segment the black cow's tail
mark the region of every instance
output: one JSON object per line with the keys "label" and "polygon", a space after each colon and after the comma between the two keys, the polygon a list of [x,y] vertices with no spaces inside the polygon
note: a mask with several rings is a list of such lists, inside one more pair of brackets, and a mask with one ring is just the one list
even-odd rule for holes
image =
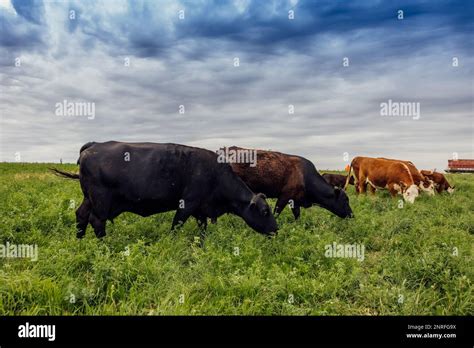
{"label": "black cow's tail", "polygon": [[349,183],[351,176],[352,164],[352,160],[351,163],[349,167],[349,169],[346,179],[346,181],[344,186],[344,190],[346,190],[349,184]]}
{"label": "black cow's tail", "polygon": [[49,168],[55,175],[70,179],[78,180],[80,179],[80,175],[78,174],[66,172],[59,170],[55,168]]}
{"label": "black cow's tail", "polygon": [[[89,142],[85,144],[81,147],[80,152],[80,154],[85,150],[91,146],[95,144],[95,142]],[[80,156],[77,161],[78,166],[80,163]]]}
{"label": "black cow's tail", "polygon": [[[55,168],[49,168],[49,170],[53,172],[56,175],[65,178],[69,179],[78,180],[80,179],[80,174],[65,172]],[[82,152],[90,147],[96,143],[94,142],[88,142],[81,147],[80,151],[80,155],[81,155]],[[80,165],[80,156],[77,161],[77,164]]]}

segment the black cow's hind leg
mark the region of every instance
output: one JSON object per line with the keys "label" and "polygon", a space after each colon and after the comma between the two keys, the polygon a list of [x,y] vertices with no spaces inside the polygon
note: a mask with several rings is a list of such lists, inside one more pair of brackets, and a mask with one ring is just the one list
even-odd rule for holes
{"label": "black cow's hind leg", "polygon": [[77,235],[76,233],[77,238],[83,238],[86,232],[86,229],[89,222],[89,218],[91,211],[91,205],[89,200],[85,197],[83,201],[79,207],[76,211],[76,223]]}
{"label": "black cow's hind leg", "polygon": [[106,220],[111,217],[111,203],[114,198],[110,192],[106,191],[102,188],[98,187],[91,187],[88,192],[90,192],[88,196],[92,206],[92,210],[89,217],[89,221],[94,230],[97,238],[105,237],[106,233],[105,228],[106,224]]}
{"label": "black cow's hind leg", "polygon": [[94,229],[97,238],[100,238],[105,236],[106,234],[105,229],[106,221],[105,219],[101,219],[94,214],[94,212],[92,212],[89,217],[89,221]]}
{"label": "black cow's hind leg", "polygon": [[207,217],[198,215],[199,216],[193,216],[196,218],[200,232],[199,238],[200,240],[200,247],[204,247],[204,242],[206,237],[207,225]]}

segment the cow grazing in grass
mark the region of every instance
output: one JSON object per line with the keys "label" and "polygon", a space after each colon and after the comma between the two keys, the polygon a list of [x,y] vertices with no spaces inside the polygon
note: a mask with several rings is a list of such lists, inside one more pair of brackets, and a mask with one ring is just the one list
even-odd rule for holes
{"label": "cow grazing in grass", "polygon": [[361,157],[355,157],[352,161],[349,170],[349,175],[346,181],[345,188],[347,186],[352,169],[356,179],[356,193],[365,193],[368,185],[372,194],[377,189],[388,189],[393,198],[398,194],[402,195],[406,202],[413,203],[419,193],[418,189],[408,168],[404,163],[379,158]]}
{"label": "cow grazing in grass", "polygon": [[427,177],[434,182],[434,186],[436,190],[438,193],[442,193],[443,191],[447,191],[451,195],[454,191],[454,186],[451,186],[444,175],[441,173],[434,171],[422,170],[421,173],[425,176]]}
{"label": "cow grazing in grass", "polygon": [[380,157],[382,159],[397,161],[405,164],[408,168],[409,169],[413,179],[415,183],[418,187],[421,192],[425,192],[429,195],[433,195],[435,194],[434,189],[434,182],[429,178],[421,173],[411,161],[399,160],[395,159],[391,159]]}
{"label": "cow grazing in grass", "polygon": [[[347,176],[336,174],[324,173],[326,174],[322,174],[322,177],[331,185],[338,188],[342,189],[344,188],[347,177]],[[350,185],[354,185],[354,178],[351,176],[349,179],[349,183]]]}
{"label": "cow grazing in grass", "polygon": [[157,213],[176,210],[172,225],[172,229],[179,224],[183,224],[191,216],[196,218],[201,227],[206,227],[208,217],[214,220],[223,213],[231,213],[241,217],[251,227],[258,232],[269,235],[277,233],[276,221],[262,194],[254,194],[226,163],[218,163],[216,153],[198,148],[174,144],[138,143],[127,143],[111,141],[103,143],[88,143],[82,147],[78,162],[81,168],[78,175],[55,170],[59,174],[68,178],[79,179],[84,198],[82,203],[76,212],[77,228],[77,238],[85,236],[87,224],[91,223],[97,237],[105,236],[106,221],[111,220],[124,212],[132,212],[142,216],[147,216]]}
{"label": "cow grazing in grass", "polygon": [[278,198],[274,211],[278,216],[288,203],[296,220],[300,215],[300,207],[306,208],[316,204],[343,218],[353,217],[353,213],[350,207],[348,198],[345,192],[328,184],[318,172],[314,165],[308,160],[302,157],[270,151],[245,149],[233,146],[228,149],[235,150],[256,151],[256,163],[231,163],[232,168],[237,175],[253,190],[264,193],[267,197]]}

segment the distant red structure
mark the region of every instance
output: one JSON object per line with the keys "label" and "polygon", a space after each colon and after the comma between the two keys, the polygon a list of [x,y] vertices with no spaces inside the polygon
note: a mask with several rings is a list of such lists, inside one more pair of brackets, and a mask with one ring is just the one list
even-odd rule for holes
{"label": "distant red structure", "polygon": [[445,172],[454,173],[474,173],[474,159],[460,159],[456,160],[448,160],[448,167]]}

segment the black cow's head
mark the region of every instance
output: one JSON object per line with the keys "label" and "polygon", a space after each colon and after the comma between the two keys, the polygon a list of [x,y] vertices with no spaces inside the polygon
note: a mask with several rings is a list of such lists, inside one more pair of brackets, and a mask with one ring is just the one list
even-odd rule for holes
{"label": "black cow's head", "polygon": [[258,232],[263,234],[270,235],[275,235],[277,231],[277,226],[276,221],[267,202],[265,200],[265,195],[260,193],[259,194],[255,194],[249,203],[244,209],[242,213],[242,217],[248,225]]}
{"label": "black cow's head", "polygon": [[342,218],[350,218],[355,217],[349,204],[349,200],[345,191],[338,188],[334,188],[334,192],[320,201],[320,205],[332,212],[336,215]]}

